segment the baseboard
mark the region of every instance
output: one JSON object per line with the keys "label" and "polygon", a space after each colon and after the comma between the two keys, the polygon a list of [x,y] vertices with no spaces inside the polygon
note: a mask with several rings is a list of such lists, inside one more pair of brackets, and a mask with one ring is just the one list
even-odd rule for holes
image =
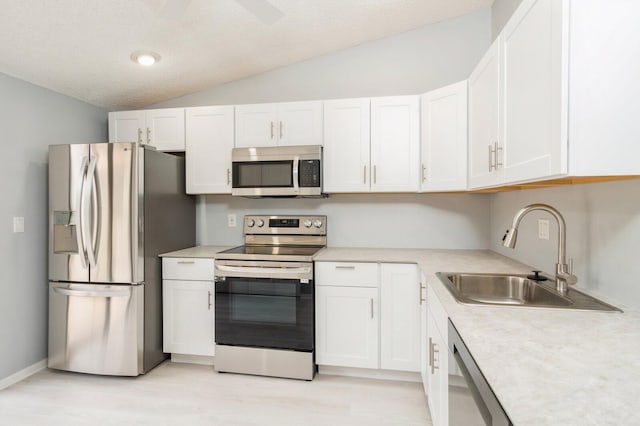
{"label": "baseboard", "polygon": [[0,380],[0,390],[4,389],[23,380],[47,367],[47,360],[46,358],[13,374],[7,377]]}
{"label": "baseboard", "polygon": [[204,365],[210,365],[210,366],[214,365],[214,357],[212,356],[187,355],[183,354],[177,354],[171,353],[171,362],[178,363],[186,363]]}
{"label": "baseboard", "polygon": [[422,382],[420,374],[421,373],[400,371],[345,367],[325,366],[320,365],[318,368],[318,374],[329,375],[333,375],[353,377],[400,381],[413,382]]}

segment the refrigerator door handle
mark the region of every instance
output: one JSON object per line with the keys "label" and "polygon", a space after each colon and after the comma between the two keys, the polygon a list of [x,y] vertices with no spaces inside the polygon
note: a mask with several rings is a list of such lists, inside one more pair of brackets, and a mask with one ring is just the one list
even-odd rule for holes
{"label": "refrigerator door handle", "polygon": [[87,256],[83,233],[84,229],[83,222],[83,199],[84,187],[86,179],[85,177],[88,162],[88,158],[83,156],[80,172],[80,180],[82,183],[79,189],[76,193],[76,205],[79,211],[79,217],[76,234],[76,238],[78,249],[83,269],[87,269]]}
{"label": "refrigerator door handle", "polygon": [[54,287],[53,291],[60,294],[64,296],[75,297],[129,297],[131,293],[130,293],[129,289],[125,290],[107,290],[97,291],[75,290],[67,289],[58,287]]}
{"label": "refrigerator door handle", "polygon": [[81,223],[83,244],[85,248],[90,267],[95,268],[96,264],[94,248],[93,244],[94,238],[91,231],[92,224],[87,220],[91,207],[92,200],[91,196],[93,195],[95,183],[95,170],[97,161],[96,157],[92,157],[89,162],[87,171],[82,188],[82,198]]}

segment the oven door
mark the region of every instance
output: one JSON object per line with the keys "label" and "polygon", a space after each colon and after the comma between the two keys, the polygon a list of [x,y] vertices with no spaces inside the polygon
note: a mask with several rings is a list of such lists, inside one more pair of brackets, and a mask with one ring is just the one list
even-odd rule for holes
{"label": "oven door", "polygon": [[[215,306],[215,336],[216,344],[238,346],[283,349],[312,352],[314,348],[314,291],[311,264],[290,262],[260,262],[216,261]],[[269,266],[256,266],[260,264],[269,264]],[[242,262],[251,265],[243,267]],[[288,266],[276,266],[281,264]]]}

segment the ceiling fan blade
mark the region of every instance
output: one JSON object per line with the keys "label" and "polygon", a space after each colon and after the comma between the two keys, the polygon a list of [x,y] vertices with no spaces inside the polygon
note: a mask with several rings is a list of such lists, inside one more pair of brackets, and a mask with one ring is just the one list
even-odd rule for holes
{"label": "ceiling fan blade", "polygon": [[235,1],[247,10],[261,21],[267,25],[272,25],[283,17],[284,17],[284,13],[279,9],[266,0],[237,0]]}
{"label": "ceiling fan blade", "polygon": [[168,20],[180,20],[183,16],[190,4],[192,0],[166,0],[159,13],[158,17]]}

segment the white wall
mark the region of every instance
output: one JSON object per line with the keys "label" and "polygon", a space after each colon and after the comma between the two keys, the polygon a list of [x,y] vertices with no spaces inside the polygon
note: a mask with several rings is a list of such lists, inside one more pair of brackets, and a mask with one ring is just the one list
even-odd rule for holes
{"label": "white wall", "polygon": [[175,107],[288,101],[301,100],[414,94],[419,94],[466,78],[489,45],[491,34],[491,11],[487,9],[464,16],[423,27],[418,29],[321,56],[292,65],[153,105],[152,107]]}
{"label": "white wall", "polygon": [[516,9],[523,0],[495,0],[491,8],[492,32],[492,41],[496,38]]}
{"label": "white wall", "polygon": [[[2,154],[0,158],[0,191],[2,198],[0,205],[0,283],[0,380],[47,357],[47,317],[48,313],[47,258],[47,208],[47,178],[48,144],[91,142],[107,140],[107,118],[106,111],[0,73],[0,128],[2,132]],[[13,233],[12,216],[24,216],[25,233]]]}
{"label": "white wall", "polygon": [[[339,247],[435,248],[458,248],[483,249],[488,247],[489,214],[489,195],[483,194],[341,194],[322,199],[251,199],[227,196],[213,196],[199,197],[197,243],[207,245],[237,245],[242,243],[242,217],[247,214],[304,214],[328,216],[328,246]],[[227,228],[227,216],[230,212],[236,214],[239,227]]]}
{"label": "white wall", "polygon": [[[574,259],[574,270],[579,280],[577,285],[609,298],[617,303],[640,309],[640,263],[639,259],[640,239],[640,180],[625,181],[579,185],[493,194],[491,201],[491,222],[490,243],[493,250],[531,265],[549,273],[554,273],[557,256],[557,229],[554,219],[544,212],[532,212],[523,219],[518,235],[517,245],[514,250],[502,247],[500,242],[505,230],[510,227],[514,214],[521,208],[530,203],[545,203],[556,207],[564,216],[567,226],[567,256]],[[549,219],[551,224],[550,241],[538,240],[538,219]]]}

